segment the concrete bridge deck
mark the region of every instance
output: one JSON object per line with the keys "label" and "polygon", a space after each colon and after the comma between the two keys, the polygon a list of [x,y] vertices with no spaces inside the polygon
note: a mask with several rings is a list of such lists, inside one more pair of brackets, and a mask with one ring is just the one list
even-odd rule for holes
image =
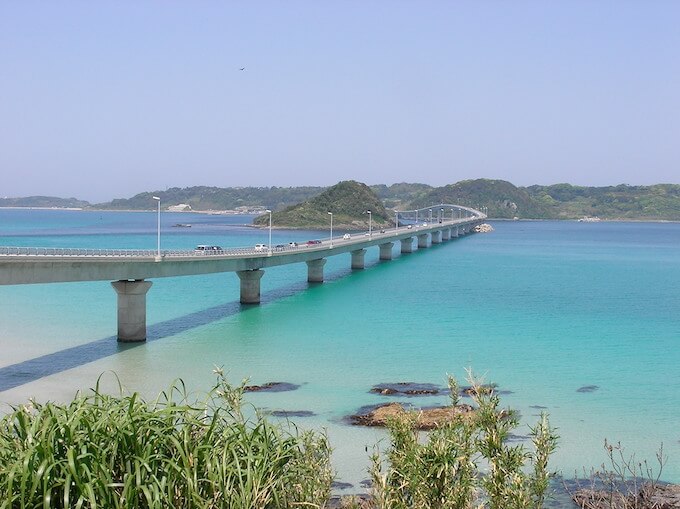
{"label": "concrete bridge deck", "polygon": [[323,268],[327,257],[351,252],[351,269],[363,269],[366,249],[379,245],[381,260],[391,260],[394,246],[399,240],[401,253],[412,253],[414,237],[419,249],[468,233],[485,219],[485,215],[473,209],[453,206],[466,211],[471,217],[443,220],[435,223],[419,224],[363,233],[352,234],[349,238],[337,237],[314,244],[301,243],[295,246],[288,245],[277,249],[234,248],[211,252],[179,251],[161,251],[160,258],[155,250],[110,250],[0,247],[0,285],[7,285],[106,280],[111,282],[118,295],[118,338],[122,341],[143,341],[146,337],[146,294],[152,283],[145,279],[227,272],[236,272],[240,279],[241,289],[241,303],[256,304],[260,302],[260,280],[265,268],[294,263],[306,262],[308,266],[308,282],[323,282]]}

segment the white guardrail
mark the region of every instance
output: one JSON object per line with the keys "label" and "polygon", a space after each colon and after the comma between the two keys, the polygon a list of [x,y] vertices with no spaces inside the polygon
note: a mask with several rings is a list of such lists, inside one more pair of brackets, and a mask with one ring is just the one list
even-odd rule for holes
{"label": "white guardrail", "polygon": [[[156,250],[142,249],[106,249],[72,248],[14,247],[0,246],[0,256],[29,256],[52,257],[118,257],[141,258],[155,258],[158,254]],[[264,249],[257,249],[253,247],[239,247],[235,248],[224,248],[198,251],[194,250],[160,250],[161,257],[195,257],[199,258],[221,256],[267,255],[269,251],[268,247]],[[272,252],[287,252],[314,247],[319,247],[322,243],[311,244],[301,243],[293,247],[289,245],[284,246],[272,247]]]}
{"label": "white guardrail", "polygon": [[[153,258],[157,257],[157,251],[152,249],[101,249],[79,248],[16,247],[0,246],[0,256],[70,257],[101,257],[132,258]],[[193,258],[254,255],[269,256],[271,251],[267,248],[244,247],[224,248],[197,250],[161,250],[160,253],[162,258]],[[312,248],[329,247],[336,245],[356,243],[366,240],[367,233],[357,233],[348,238],[325,239],[321,241],[314,241],[272,246],[271,254],[303,250]],[[392,228],[380,231],[373,231],[370,240],[375,240],[377,236],[384,237],[395,236],[405,233],[407,229],[413,228],[414,235],[423,230],[430,230],[445,226],[453,226],[470,221],[472,219],[484,219],[486,216],[480,214],[475,217],[454,219],[427,226],[418,224],[408,227]]]}
{"label": "white guardrail", "polygon": [[[118,249],[62,248],[22,247],[0,247],[0,255],[25,256],[88,257],[154,257],[158,254],[156,250]],[[253,248],[235,248],[228,249],[205,251],[197,252],[193,250],[161,250],[160,254],[164,257],[193,257],[238,255],[256,252]]]}

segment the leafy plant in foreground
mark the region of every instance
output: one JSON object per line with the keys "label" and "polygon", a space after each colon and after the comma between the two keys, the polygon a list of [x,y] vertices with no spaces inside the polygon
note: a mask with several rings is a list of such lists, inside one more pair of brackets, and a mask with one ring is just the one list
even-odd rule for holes
{"label": "leafy plant in foreground", "polygon": [[247,419],[241,409],[244,384],[232,387],[218,370],[218,380],[213,389],[200,401],[190,401],[181,380],[152,402],[144,401],[138,394],[110,396],[99,391],[99,382],[89,395],[78,394],[71,403],[64,405],[31,401],[30,405],[17,407],[0,421],[0,508],[220,508],[241,509],[260,508],[317,507],[328,499],[332,477],[329,463],[330,449],[325,434],[289,432],[259,416]]}
{"label": "leafy plant in foreground", "polygon": [[[417,412],[411,412],[389,422],[389,436],[391,444],[383,458],[378,450],[372,457],[373,501],[375,506],[384,509],[466,509],[474,507],[494,509],[541,509],[545,500],[550,474],[547,469],[549,456],[556,448],[557,436],[544,413],[531,432],[533,451],[528,451],[521,445],[509,445],[510,432],[519,425],[516,417],[511,413],[499,409],[500,400],[495,392],[484,387],[470,375],[473,399],[477,407],[473,412],[460,414],[435,429],[423,440],[417,428]],[[452,406],[458,403],[458,385],[454,377],[448,377]]]}

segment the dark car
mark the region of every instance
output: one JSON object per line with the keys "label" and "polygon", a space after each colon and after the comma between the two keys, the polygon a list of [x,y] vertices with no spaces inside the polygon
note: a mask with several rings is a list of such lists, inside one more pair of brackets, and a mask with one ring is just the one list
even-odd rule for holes
{"label": "dark car", "polygon": [[282,244],[278,244],[273,248],[278,251],[279,251],[283,250],[286,246]]}
{"label": "dark car", "polygon": [[321,241],[319,240],[308,240],[307,243],[307,245],[314,245],[321,244]]}

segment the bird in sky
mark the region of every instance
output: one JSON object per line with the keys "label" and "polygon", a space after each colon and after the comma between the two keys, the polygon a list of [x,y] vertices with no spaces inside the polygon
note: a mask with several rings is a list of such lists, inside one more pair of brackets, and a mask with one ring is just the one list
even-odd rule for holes
{"label": "bird in sky", "polygon": [[243,67],[239,68],[240,71],[244,71],[245,69],[245,67]]}

